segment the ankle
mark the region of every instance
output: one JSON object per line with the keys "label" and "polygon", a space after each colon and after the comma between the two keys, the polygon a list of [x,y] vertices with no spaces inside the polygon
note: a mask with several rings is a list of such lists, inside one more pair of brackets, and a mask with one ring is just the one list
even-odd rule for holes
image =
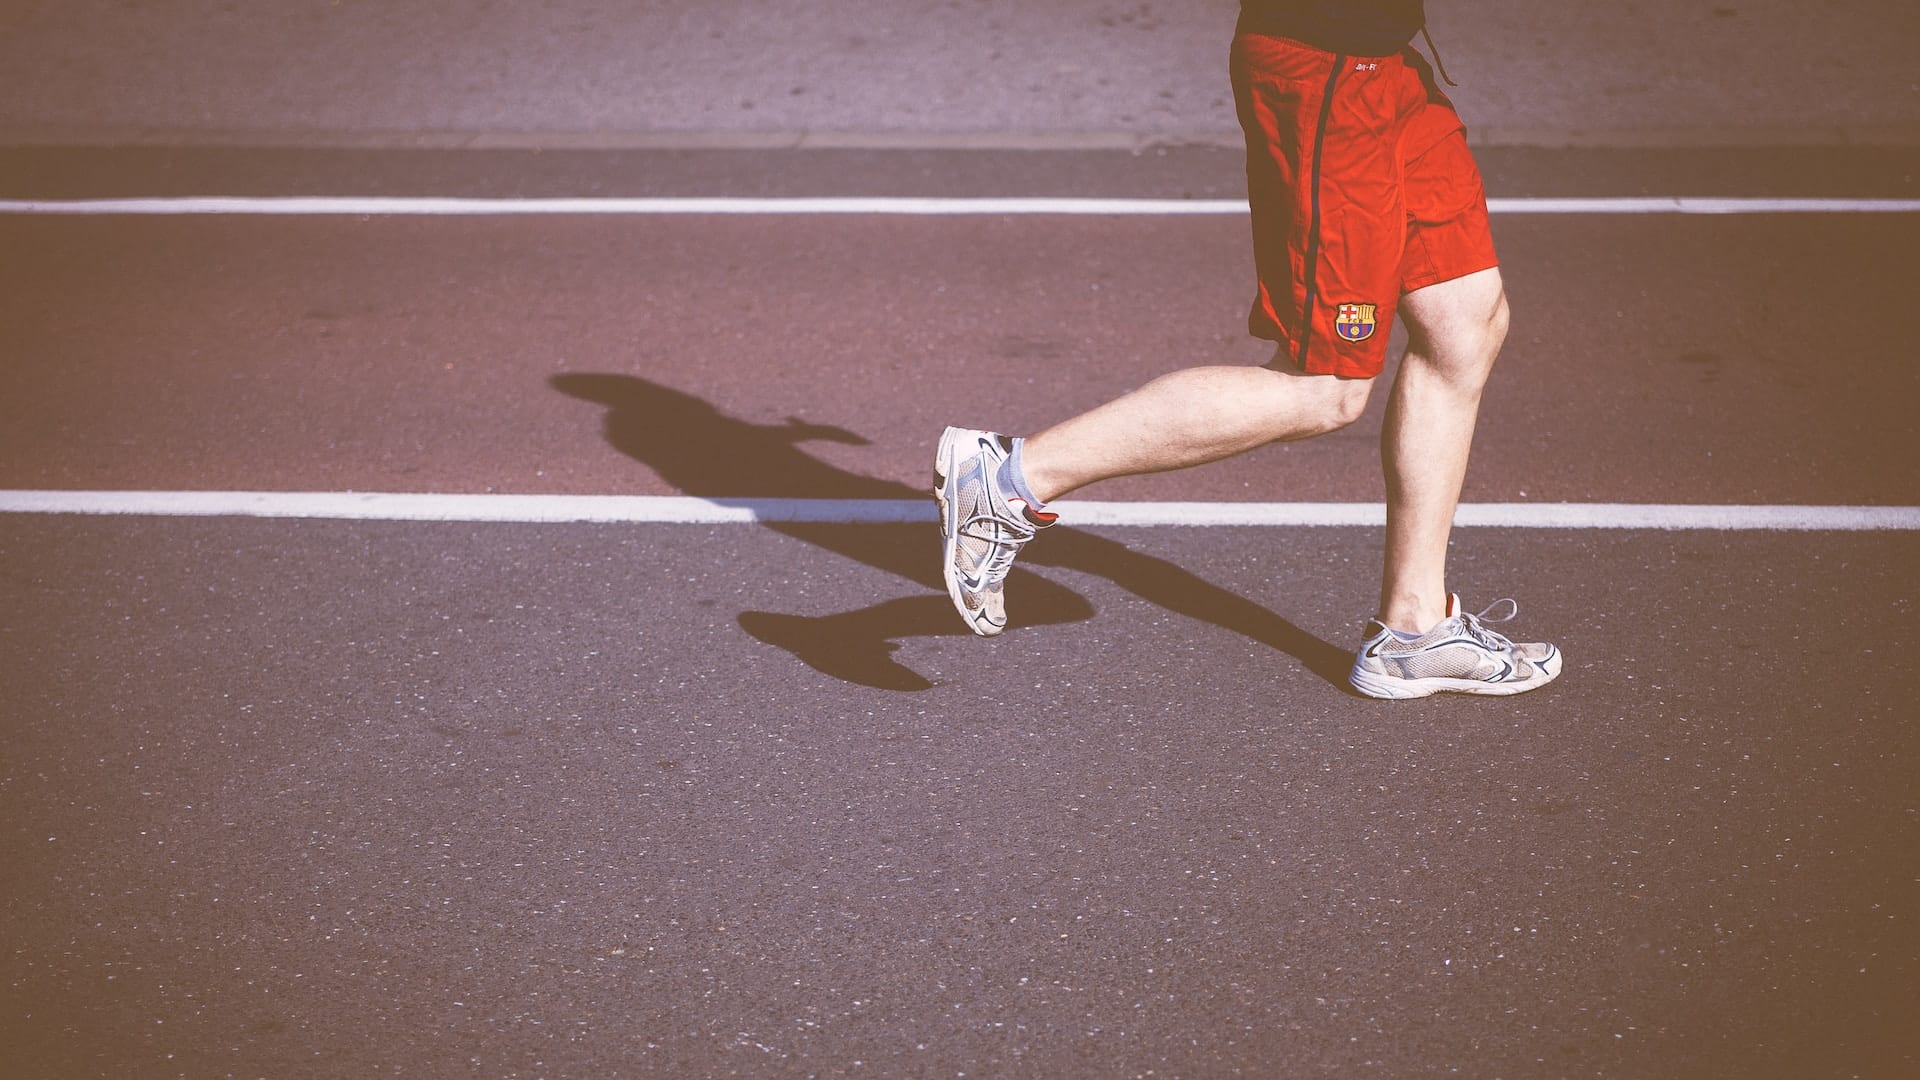
{"label": "ankle", "polygon": [[1408,595],[1383,600],[1379,621],[1390,629],[1415,635],[1426,634],[1449,616],[1447,594],[1441,593],[1437,602],[1424,596]]}
{"label": "ankle", "polygon": [[1005,494],[1018,498],[1034,511],[1044,513],[1051,496],[1043,496],[1036,491],[1030,480],[1025,452],[1026,438],[1013,438],[1011,451],[1000,466],[997,478]]}

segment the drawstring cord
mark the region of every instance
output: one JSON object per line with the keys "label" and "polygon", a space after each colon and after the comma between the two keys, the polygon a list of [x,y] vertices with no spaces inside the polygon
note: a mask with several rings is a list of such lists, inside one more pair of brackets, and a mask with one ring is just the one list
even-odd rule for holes
{"label": "drawstring cord", "polygon": [[1447,72],[1438,50],[1424,24],[1421,28],[1422,36],[1433,58],[1434,63],[1443,81],[1449,86],[1457,87],[1458,85]]}

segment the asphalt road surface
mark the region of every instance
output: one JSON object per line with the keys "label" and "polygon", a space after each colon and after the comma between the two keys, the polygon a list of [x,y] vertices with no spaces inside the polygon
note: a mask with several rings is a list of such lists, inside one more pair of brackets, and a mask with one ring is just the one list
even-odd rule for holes
{"label": "asphalt road surface", "polygon": [[[1471,602],[1518,596],[1524,632],[1556,639],[1570,659],[1559,684],[1525,698],[1380,705],[1340,683],[1380,557],[1376,529],[1068,528],[1037,543],[1010,584],[1015,630],[993,642],[964,636],[940,588],[930,526],[521,525],[0,515],[0,670],[5,676],[6,1043],[27,1075],[1064,1075],[1899,1076],[1914,1057],[1915,533],[1460,529],[1452,574]],[[0,379],[0,488],[688,494],[710,498],[919,498],[933,436],[949,420],[1023,429],[1192,359],[1260,358],[1241,333],[1243,218],[56,216],[0,217],[11,360]],[[1874,312],[1901,311],[1918,226],[1910,215],[1515,216],[1497,223],[1519,317],[1484,415],[1469,501],[1911,505],[1915,374]],[[1377,402],[1347,433],[1191,473],[1112,484],[1103,499],[1376,501]],[[977,193],[1067,189],[1116,162],[1013,154],[974,163]],[[386,155],[354,171],[389,192],[421,193],[489,157]],[[721,172],[760,192],[793,193],[833,165],[804,152],[742,155]],[[1124,195],[1231,193],[1217,156],[1149,165]],[[285,164],[266,154],[147,168],[232,178],[207,190],[274,192]],[[919,158],[879,156],[861,184],[895,194],[958,181]],[[707,164],[641,155],[602,160],[598,194]],[[1605,195],[1703,165],[1654,155],[1610,161]],[[498,193],[549,192],[593,171],[588,156],[562,178],[473,168]],[[1901,195],[1899,171],[1860,169],[1838,194]],[[1547,158],[1510,163],[1517,181],[1578,190]],[[26,197],[57,197],[66,162],[39,155]]]}

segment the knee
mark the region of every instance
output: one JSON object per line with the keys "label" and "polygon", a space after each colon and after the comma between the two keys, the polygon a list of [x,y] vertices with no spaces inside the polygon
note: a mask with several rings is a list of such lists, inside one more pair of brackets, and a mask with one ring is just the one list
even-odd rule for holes
{"label": "knee", "polygon": [[1506,294],[1502,289],[1478,305],[1449,312],[1447,317],[1411,325],[1407,361],[1426,368],[1452,382],[1477,385],[1488,377],[1507,337],[1511,316]]}
{"label": "knee", "polygon": [[1469,314],[1444,328],[1447,339],[1445,351],[1457,355],[1470,365],[1490,366],[1504,343],[1510,324],[1510,308],[1503,289],[1494,295],[1482,310]]}
{"label": "knee", "polygon": [[1487,317],[1483,331],[1483,348],[1487,354],[1489,364],[1499,352],[1506,338],[1510,323],[1510,308],[1506,295],[1503,290],[1496,299],[1493,309]]}
{"label": "knee", "polygon": [[1489,377],[1507,336],[1510,320],[1510,309],[1503,290],[1475,329],[1469,333],[1463,352],[1461,377],[1474,382],[1483,383]]}
{"label": "knee", "polygon": [[1264,369],[1266,381],[1258,399],[1268,411],[1269,427],[1274,441],[1289,441],[1329,433],[1354,423],[1364,413],[1374,380],[1348,378],[1332,375],[1307,375],[1298,371],[1283,346]]}
{"label": "knee", "polygon": [[1337,428],[1347,426],[1359,420],[1366,408],[1374,382],[1369,379],[1342,379],[1333,417]]}
{"label": "knee", "polygon": [[1370,396],[1372,380],[1329,377],[1331,381],[1319,415],[1322,427],[1319,433],[1324,434],[1341,429],[1357,421],[1364,412]]}

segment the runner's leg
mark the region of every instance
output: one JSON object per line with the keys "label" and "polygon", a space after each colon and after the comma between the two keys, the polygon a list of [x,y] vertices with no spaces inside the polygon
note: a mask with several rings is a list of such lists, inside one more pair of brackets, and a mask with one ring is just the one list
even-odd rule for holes
{"label": "runner's leg", "polygon": [[1102,479],[1182,468],[1220,460],[1272,442],[1299,439],[1335,430],[1355,420],[1365,407],[1372,381],[1298,373],[1282,355],[1268,367],[1205,366],[1173,372],[1113,401],[1028,437],[1022,450],[1022,466],[1027,484],[1043,503]]}
{"label": "runner's leg", "polygon": [[1464,479],[1481,394],[1507,330],[1508,309],[1499,269],[1492,268],[1410,292],[1401,299],[1400,311],[1409,332],[1409,344],[1390,395],[1382,435],[1382,461],[1387,490],[1386,546],[1379,611],[1382,622],[1397,630],[1422,633],[1446,617],[1445,563],[1449,533]]}

